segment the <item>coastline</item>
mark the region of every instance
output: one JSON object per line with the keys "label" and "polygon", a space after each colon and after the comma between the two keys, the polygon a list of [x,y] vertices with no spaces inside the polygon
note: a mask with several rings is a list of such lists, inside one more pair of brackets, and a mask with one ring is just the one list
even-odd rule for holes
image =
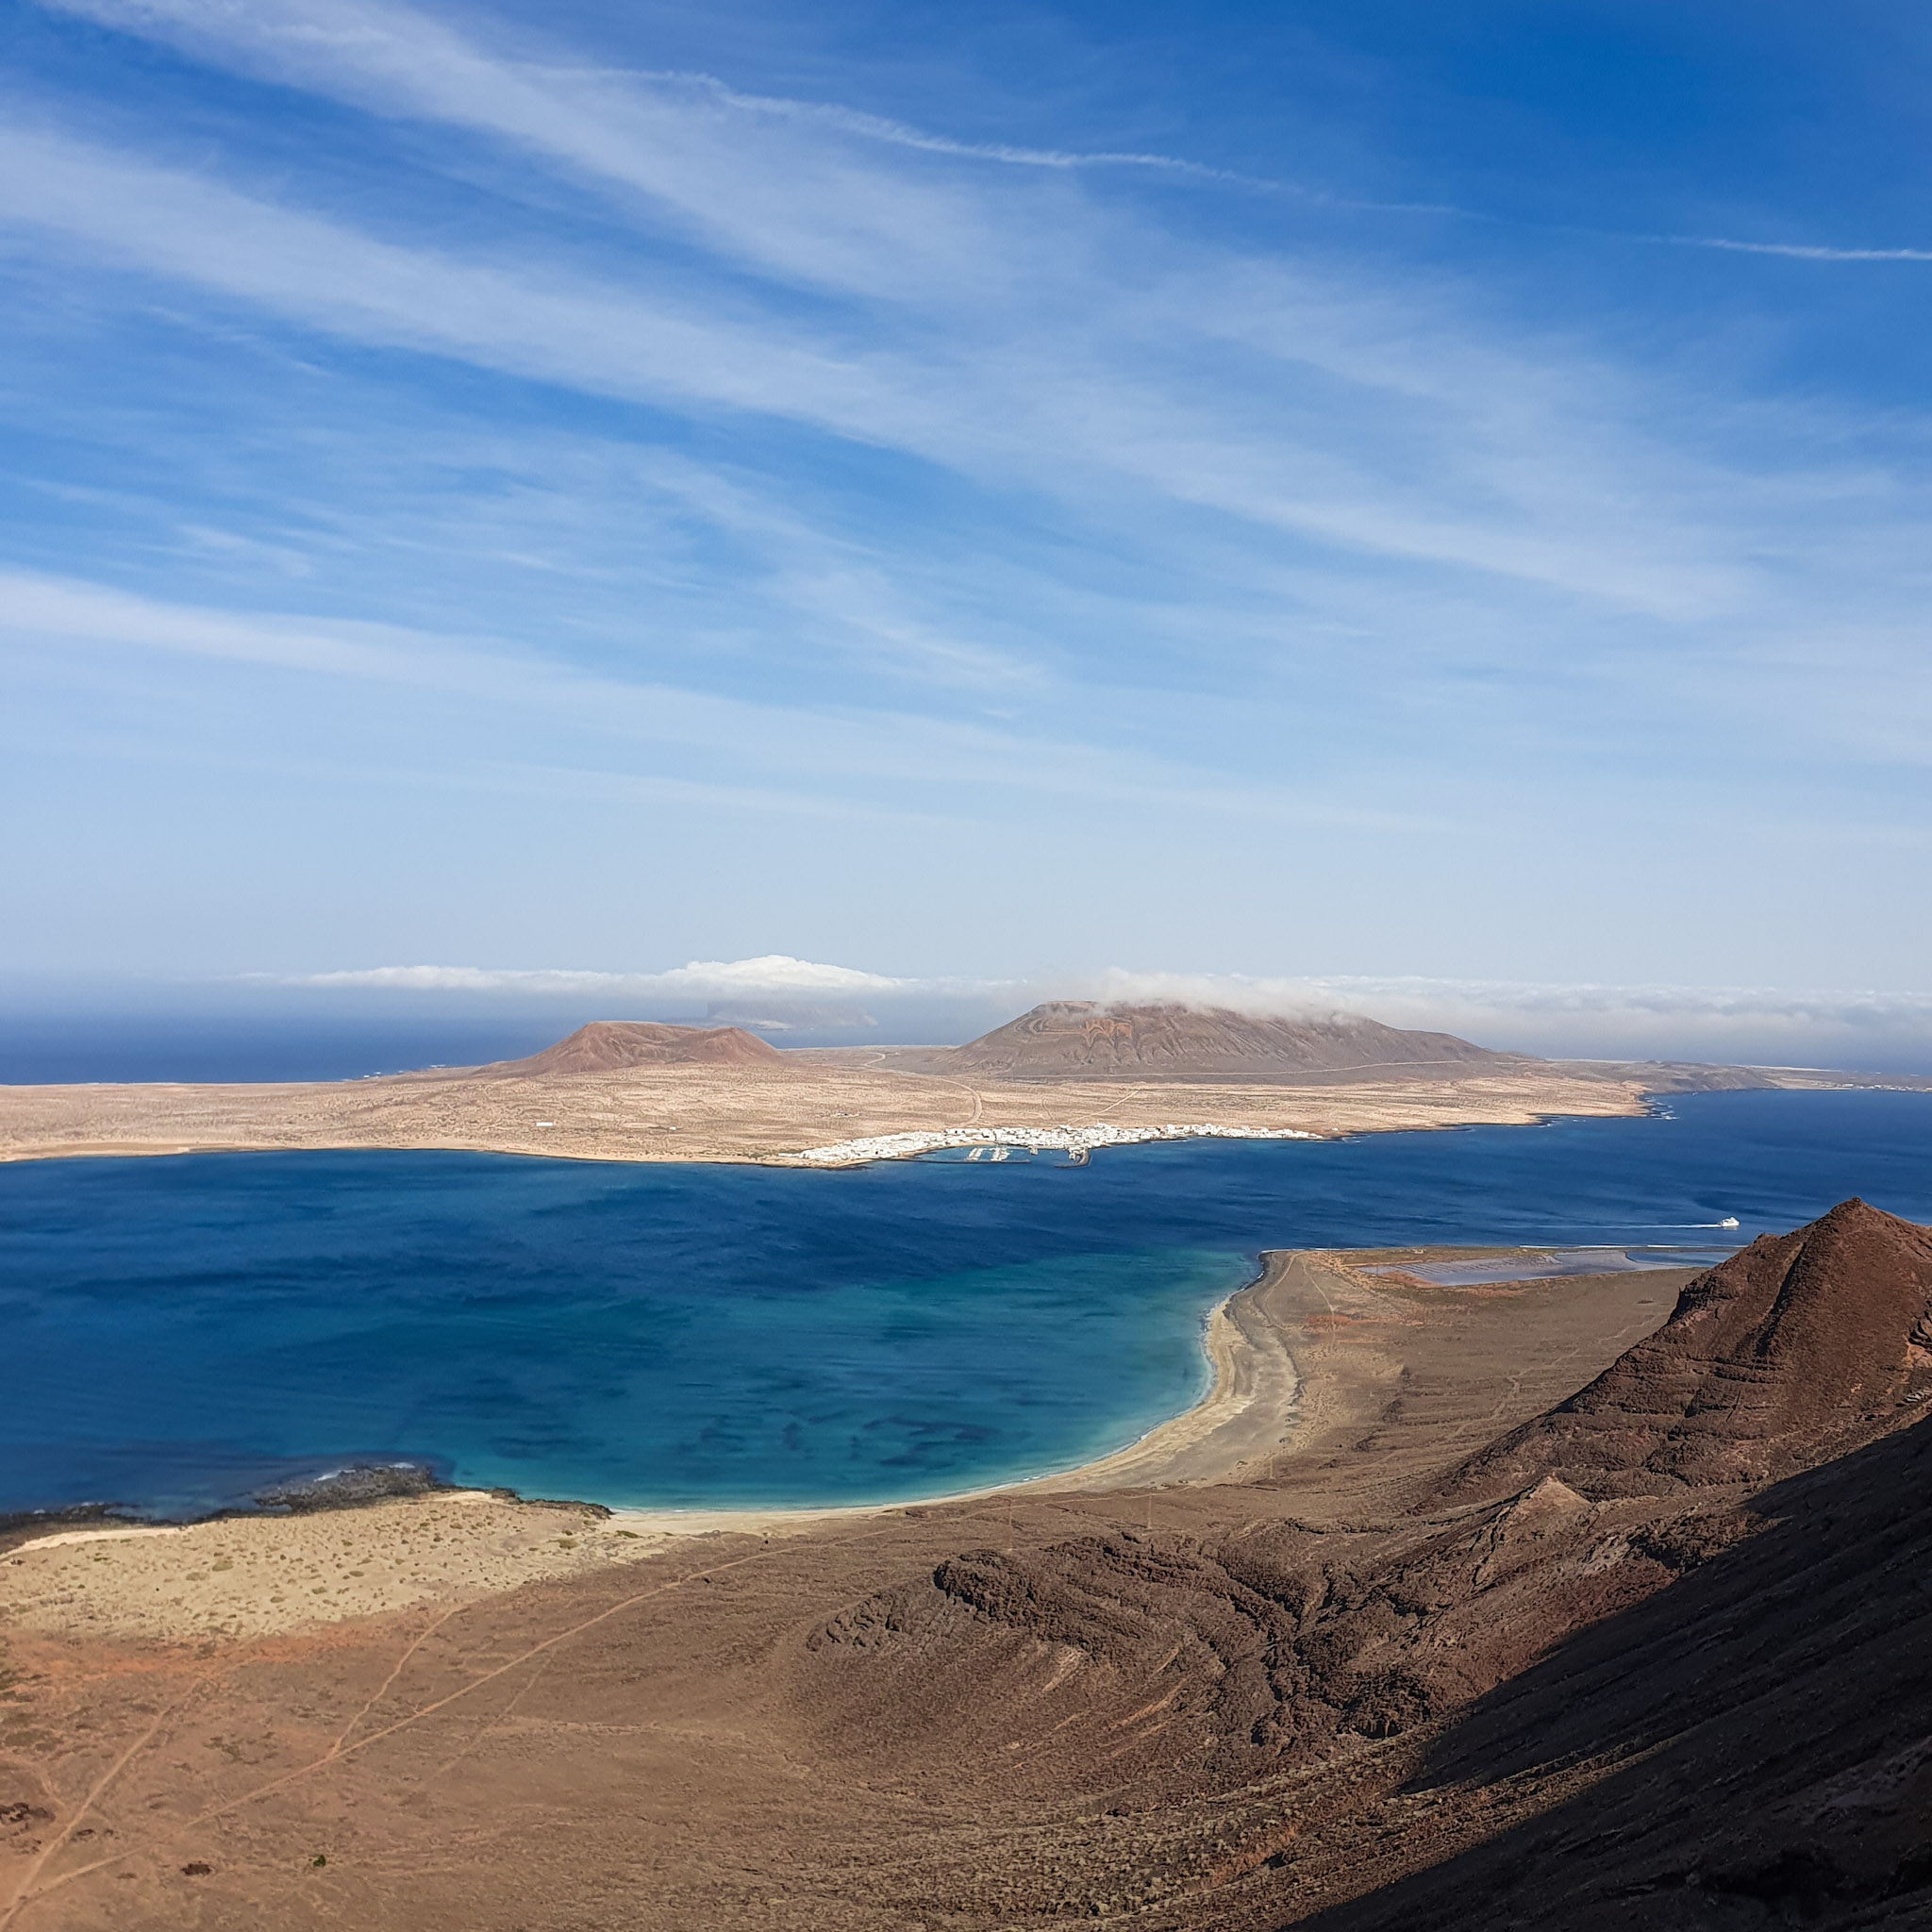
{"label": "coastline", "polygon": [[[1211,1307],[1200,1334],[1210,1384],[1196,1402],[1124,1446],[1074,1467],[964,1491],[853,1506],[610,1510],[599,1505],[519,1499],[505,1491],[448,1489],[289,1515],[233,1515],[181,1524],[61,1525],[0,1552],[0,1630],[225,1644],[419,1610],[444,1615],[534,1586],[619,1579],[633,1566],[691,1549],[701,1566],[734,1566],[799,1542],[844,1548],[853,1537],[995,1538],[1015,1522],[1072,1524],[1192,1516],[1306,1493],[1312,1506],[1368,1433],[1398,1441],[1416,1423],[1390,1420],[1415,1348],[1438,1365],[1445,1349],[1463,1357],[1472,1385],[1416,1396],[1421,1439],[1492,1429],[1497,1420],[1561,1394],[1577,1369],[1565,1309],[1592,1307],[1606,1347],[1623,1347],[1660,1321],[1687,1270],[1537,1281],[1541,1250],[1524,1249],[1525,1274],[1514,1283],[1444,1288],[1361,1268],[1469,1255],[1469,1249],[1266,1250],[1258,1275]],[[1510,1328],[1556,1323],[1559,1345],[1533,1344],[1529,1376],[1497,1360],[1495,1323],[1507,1316]]]}
{"label": "coastline", "polygon": [[1534,1124],[1556,1117],[1640,1116],[1647,1109],[1638,1082],[1538,1072],[1300,1086],[1237,1083],[968,1082],[915,1074],[808,1063],[765,1068],[652,1067],[596,1074],[491,1077],[389,1076],[333,1083],[0,1087],[0,1164],[65,1158],[136,1158],[244,1151],[455,1151],[621,1162],[750,1163],[830,1170],[945,1147],[1056,1147],[1076,1158],[1104,1146],[1175,1138],[1309,1139],[1480,1124]]}
{"label": "coastline", "polygon": [[611,1507],[612,1523],[640,1525],[670,1536],[745,1531],[769,1534],[782,1528],[924,1511],[1009,1495],[1091,1494],[1124,1489],[1196,1486],[1238,1478],[1240,1471],[1262,1455],[1280,1452],[1291,1435],[1301,1382],[1285,1335],[1265,1302],[1298,1251],[1263,1251],[1257,1275],[1213,1304],[1204,1315],[1199,1341],[1209,1372],[1208,1387],[1190,1407],[1153,1424],[1131,1441],[1068,1468],[908,1499],[836,1506],[741,1506],[691,1509]]}
{"label": "coastline", "polygon": [[[1292,1450],[1302,1414],[1306,1372],[1295,1352],[1312,1342],[1310,1322],[1332,1324],[1337,1289],[1384,1292],[1397,1287],[1444,1294],[1449,1288],[1378,1269],[1374,1276],[1360,1272],[1361,1262],[1545,1255],[1544,1249],[1453,1247],[1407,1249],[1263,1250],[1256,1275],[1211,1305],[1203,1314],[1198,1341],[1208,1372],[1208,1387],[1189,1407],[1154,1424],[1128,1442],[1074,1465],[958,1490],[848,1505],[727,1504],[699,1507],[613,1505],[579,1498],[532,1498],[503,1490],[434,1482],[375,1493],[350,1485],[337,1499],[318,1495],[295,1511],[230,1509],[180,1522],[99,1520],[97,1505],[71,1512],[48,1511],[49,1532],[0,1547],[0,1561],[25,1552],[87,1543],[176,1536],[234,1525],[328,1520],[427,1503],[494,1506],[513,1511],[560,1510],[655,1541],[728,1534],[771,1535],[892,1515],[910,1515],[1002,1497],[1096,1495],[1117,1491],[1207,1487],[1248,1480],[1257,1467]],[[1534,1264],[1510,1283],[1542,1278]],[[1475,1292],[1494,1292],[1495,1284],[1475,1284]]]}
{"label": "coastline", "polygon": [[309,1507],[295,1515],[230,1513],[185,1524],[133,1523],[56,1527],[0,1550],[0,1626],[222,1641],[291,1634],[355,1616],[393,1614],[422,1603],[475,1601],[528,1584],[558,1581],[648,1560],[696,1541],[774,1543],[867,1523],[911,1522],[1007,1499],[1010,1505],[1122,1491],[1205,1485],[1230,1476],[1257,1452],[1285,1446],[1300,1386],[1285,1335],[1275,1329],[1261,1299],[1293,1256],[1263,1254],[1261,1273],[1208,1308],[1199,1337],[1210,1380],[1198,1401],[1119,1448],[1068,1469],[930,1496],[856,1505],[663,1509],[516,1499],[500,1491],[438,1487],[410,1495]]}
{"label": "coastline", "polygon": [[[1271,1256],[1277,1291],[1228,1305],[1229,1321],[1261,1303],[1304,1372],[1289,1449],[1232,1481],[1083,1494],[1067,1488],[745,1532],[655,1539],[551,1507],[447,1498],[31,1551],[0,1562],[0,1630],[12,1677],[13,1888],[32,1923],[256,1923],[266,1900],[291,1924],[625,1919],[665,1931],[1110,1918],[1282,1923],[1310,1910],[1295,1860],[1314,1850],[1346,1879],[1443,1852],[1438,1812],[1414,1801],[1412,1773],[1441,1730],[1370,1737],[1342,1699],[1411,1642],[1410,1621],[1387,1618],[1379,1580],[1431,1608],[1447,1574],[1458,1619],[1427,1653],[1460,1694],[1481,1695],[1491,1640],[1541,1666],[1550,1602],[1591,1624],[1607,1610],[1599,1559],[1628,1514],[1581,1518],[1559,1491],[1453,1528],[1425,1504],[1443,1473],[1597,1375],[1670,1312],[1670,1273],[1433,1288],[1417,1277],[1432,1249]],[[1304,1691],[1266,1675],[1283,1621],[1333,1603],[1386,1648],[1325,1652],[1350,1691],[1303,1700],[1335,1732],[1332,1776],[1256,1739],[1256,1716]],[[1502,1824],[1549,1815],[1541,1785]],[[1489,1783],[1468,1800],[1475,1824],[1493,1826]],[[1640,1545],[1639,1587],[1660,1580]]]}
{"label": "coastline", "polygon": [[[752,1504],[684,1508],[608,1505],[583,1499],[528,1499],[499,1491],[439,1483],[404,1497],[350,1496],[307,1506],[301,1520],[317,1520],[428,1501],[475,1505],[492,1503],[514,1509],[562,1509],[594,1516],[612,1529],[659,1540],[719,1534],[772,1534],[825,1524],[933,1509],[1012,1493],[1092,1492],[1124,1488],[1213,1481],[1219,1469],[1230,1474],[1247,1458],[1247,1436],[1291,1426],[1299,1381],[1284,1339],[1271,1327],[1257,1302],[1289,1253],[1263,1252],[1256,1277],[1230,1291],[1204,1312],[1199,1341],[1208,1371],[1208,1386],[1190,1407],[1153,1424],[1126,1444],[1073,1466],[967,1489],[876,1502],[818,1506]],[[74,1515],[49,1512],[50,1522],[63,1525],[0,1550],[0,1560],[35,1550],[172,1536],[225,1525],[291,1522],[291,1516],[271,1511],[225,1511],[179,1523],[125,1522],[76,1523]]]}

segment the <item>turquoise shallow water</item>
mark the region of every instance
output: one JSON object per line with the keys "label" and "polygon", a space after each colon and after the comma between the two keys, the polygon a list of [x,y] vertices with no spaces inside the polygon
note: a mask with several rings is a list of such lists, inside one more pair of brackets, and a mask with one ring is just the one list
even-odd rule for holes
{"label": "turquoise shallow water", "polygon": [[7,1399],[0,1403],[0,1511],[105,1501],[172,1514],[237,1502],[267,1482],[372,1457],[418,1459],[457,1479],[621,1504],[842,1503],[933,1494],[1074,1464],[1120,1445],[1192,1402],[1206,1383],[1198,1339],[1205,1310],[1249,1275],[1262,1247],[1413,1242],[1733,1242],[1797,1224],[1854,1191],[1910,1219],[1932,1220],[1932,1095],[1825,1093],[1712,1095],[1674,1101],[1658,1117],[1303,1143],[1197,1143],[1108,1151],[1088,1165],[895,1163],[832,1174],[726,1167],[632,1167],[442,1154],[305,1154],[33,1163],[0,1169],[0,1314],[8,1340]]}

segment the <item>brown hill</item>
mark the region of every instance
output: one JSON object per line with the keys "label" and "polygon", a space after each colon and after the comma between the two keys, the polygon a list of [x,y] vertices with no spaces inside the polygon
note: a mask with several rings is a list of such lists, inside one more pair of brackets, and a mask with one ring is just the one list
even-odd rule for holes
{"label": "brown hill", "polygon": [[1289,1019],[1171,1004],[1108,1006],[1091,1002],[1048,1002],[942,1057],[949,1070],[1024,1079],[1148,1077],[1279,1078],[1370,1070],[1470,1072],[1521,1069],[1524,1057],[1493,1053],[1450,1035],[1395,1028],[1363,1018]]}
{"label": "brown hill", "polygon": [[[1750,1503],[1745,1535],[1631,1608],[1581,1630],[1465,1710],[1432,1742],[1410,1782],[1363,1824],[1403,1821],[1397,1882],[1340,1887],[1360,1895],[1325,1912],[1293,1915],[1308,1932],[1487,1932],[1504,1926],[1582,1932],[1715,1932],[1806,1924],[1820,1932],[1922,1932],[1932,1921],[1932,1601],[1922,1581],[1932,1562],[1932,1428],[1914,1426],[1764,1491]],[[1248,1922],[1273,1932],[1287,1912]]]}
{"label": "brown hill", "polygon": [[924,1793],[982,1781],[989,1805],[1024,1788],[1041,1812],[996,1870],[978,1842],[945,1874],[949,1907],[1011,1923],[1085,1910],[1191,1932],[1272,1932],[1295,1922],[1345,1932],[1487,1932],[1491,1925],[1699,1931],[1799,1923],[1869,1931],[1932,1924],[1932,1600],[1922,1579],[1932,1547],[1932,1428],[1915,1427],[1932,1390],[1932,1240],[1924,1230],[1850,1201],[1808,1227],[1760,1242],[1688,1287],[1673,1319],[1591,1387],[1475,1458],[1493,1501],[1391,1522],[1256,1522],[1202,1537],[1126,1528],[1034,1547],[974,1548],[851,1606],[811,1632],[794,1678],[795,1709],[823,1742]]}
{"label": "brown hill", "polygon": [[981,1550],[938,1564],[929,1582],[879,1594],[813,1633],[800,1706],[884,1788],[954,1796],[982,1779],[987,1824],[963,1846],[935,1846],[924,1896],[972,1924],[1046,1924],[1116,1914],[1153,1932],[1737,1932],[1803,1924],[1832,1932],[1902,1932],[1932,1924],[1932,1429],[1913,1426],[1713,1516],[1653,1499],[1591,1506],[1553,1482],[1403,1549],[1366,1528],[1270,1528],[1206,1541],[1130,1530],[1029,1553]]}
{"label": "brown hill", "polygon": [[1765,1237],[1686,1286],[1670,1319],[1575,1396],[1507,1435],[1449,1474],[1433,1500],[1447,1504],[1511,1493],[1548,1473],[1595,1496],[1661,1494],[1688,1486],[1764,1481],[1843,1453],[1932,1394],[1932,1233],[1853,1199],[1793,1234]]}
{"label": "brown hill", "polygon": [[496,1063],[477,1071],[493,1077],[597,1074],[639,1066],[673,1064],[758,1064],[780,1060],[780,1052],[756,1036],[737,1027],[701,1028],[653,1023],[592,1022],[545,1050],[523,1059]]}
{"label": "brown hill", "polygon": [[[1924,1932],[1932,1917],[1932,1438],[1917,1391],[1922,1231],[1850,1203],[1698,1290],[1730,1362],[1754,1334],[1794,1383],[1816,1365],[1825,1391],[1783,1407],[1782,1454],[1818,1457],[1853,1421],[1878,1438],[1770,1485],[1674,1483],[1665,1493],[1594,1497],[1545,1472],[1510,1495],[1428,1517],[1386,1508],[1505,1419],[1541,1407],[1656,1320],[1660,1307],[1614,1275],[1593,1295],[1533,1283],[1436,1295],[1311,1274],[1277,1304],[1309,1363],[1295,1447],[1228,1479],[1131,1491],[1016,1491],[673,1545],[630,1562],[254,1642],[143,1642],[7,1620],[11,1726],[0,1743],[0,1898],[17,1898],[21,1932],[61,1926],[385,1932],[567,1924],[580,1932],[1040,1928],[1101,1921],[1157,1932]],[[397,1517],[368,1546],[415,1563],[436,1521]],[[1890,1338],[1903,1340],[1907,1383],[1893,1413],[1882,1412]],[[490,1539],[556,1536],[549,1515]],[[585,1508],[559,1542],[605,1535]],[[106,1571],[132,1556],[124,1543],[84,1557]]]}

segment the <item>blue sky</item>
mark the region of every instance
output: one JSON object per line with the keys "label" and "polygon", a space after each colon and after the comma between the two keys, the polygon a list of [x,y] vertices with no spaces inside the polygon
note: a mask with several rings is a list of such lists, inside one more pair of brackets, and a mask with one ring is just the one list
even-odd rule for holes
{"label": "blue sky", "polygon": [[0,626],[9,881],[0,964],[18,983],[337,974],[408,964],[635,973],[781,953],[893,978],[1070,985],[1101,973],[1923,991],[1927,943],[1929,168],[1922,132],[1932,29],[1913,7],[1559,5],[403,8],[374,0],[71,0],[5,7]]}

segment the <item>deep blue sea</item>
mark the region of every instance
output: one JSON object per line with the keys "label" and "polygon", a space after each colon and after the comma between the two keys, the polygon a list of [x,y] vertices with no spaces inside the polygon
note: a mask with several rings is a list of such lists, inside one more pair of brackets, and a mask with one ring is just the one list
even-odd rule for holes
{"label": "deep blue sea", "polygon": [[151,1014],[18,1010],[0,1006],[0,1085],[134,1081],[235,1082],[337,1080],[439,1065],[458,1067],[540,1052],[582,1022],[575,1014],[430,1019],[395,1015],[291,1017],[284,1012]]}
{"label": "deep blue sea", "polygon": [[1655,1117],[1287,1143],[1201,1142],[1104,1151],[1088,1165],[909,1162],[830,1174],[714,1166],[627,1166],[439,1153],[312,1153],[52,1161],[0,1167],[0,1512],[105,1501],[166,1515],[239,1503],[266,1483],[372,1458],[417,1459],[458,1480],[621,1505],[827,1504],[914,1498],[1072,1465],[1128,1441],[1203,1391],[1202,1316],[1274,1246],[1422,1243],[1733,1243],[1804,1222],[1852,1192],[1910,1219],[1932,1222],[1932,1094],[1851,1092],[1707,1095],[1672,1100]]}

